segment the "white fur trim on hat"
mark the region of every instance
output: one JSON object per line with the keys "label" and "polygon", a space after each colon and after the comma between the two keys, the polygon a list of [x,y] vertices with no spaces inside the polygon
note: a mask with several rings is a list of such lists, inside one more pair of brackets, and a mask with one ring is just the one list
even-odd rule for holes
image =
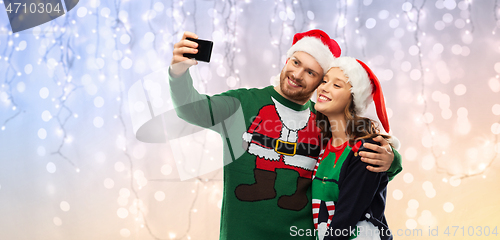
{"label": "white fur trim on hat", "polygon": [[247,142],[251,142],[253,135],[253,134],[246,132],[244,132],[242,136],[242,139]]}
{"label": "white fur trim on hat", "polygon": [[366,110],[369,104],[373,101],[372,94],[373,88],[370,80],[366,71],[356,59],[351,57],[340,57],[335,59],[330,63],[330,68],[335,67],[339,67],[348,78],[348,82],[352,85],[351,91],[353,98],[356,114],[362,114]]}
{"label": "white fur trim on hat", "polygon": [[305,52],[313,56],[323,69],[323,74],[327,72],[329,68],[330,63],[334,60],[334,57],[328,46],[327,46],[319,39],[315,37],[304,37],[296,42],[287,52],[287,58],[290,58],[294,52],[300,51]]}
{"label": "white fur trim on hat", "polygon": [[401,144],[398,138],[397,138],[393,135],[389,135],[391,136],[390,141],[390,142],[394,149],[396,149],[398,152],[401,146]]}

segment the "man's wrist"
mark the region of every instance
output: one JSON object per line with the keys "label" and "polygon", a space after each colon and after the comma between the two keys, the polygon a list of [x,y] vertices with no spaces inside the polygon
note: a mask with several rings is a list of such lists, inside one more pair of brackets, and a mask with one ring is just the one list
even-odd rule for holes
{"label": "man's wrist", "polygon": [[179,78],[183,75],[184,75],[186,71],[181,73],[176,72],[172,65],[170,65],[168,69],[169,76],[172,78]]}

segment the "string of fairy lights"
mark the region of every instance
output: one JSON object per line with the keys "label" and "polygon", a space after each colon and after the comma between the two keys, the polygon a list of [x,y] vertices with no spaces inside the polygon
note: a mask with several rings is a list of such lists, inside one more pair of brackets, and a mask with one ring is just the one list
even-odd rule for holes
{"label": "string of fairy lights", "polygon": [[[360,20],[362,15],[362,9],[363,3],[360,1],[358,1],[357,10],[357,14],[355,18],[355,22],[357,23],[357,26],[355,31],[356,35],[357,36],[362,39],[364,37],[360,30],[363,26],[363,25]],[[361,53],[364,59],[366,56],[365,46],[363,43],[361,46]]]}
{"label": "string of fairy lights", "polygon": [[467,1],[463,1],[467,4],[468,19],[467,17],[466,23],[469,24],[470,28],[470,30],[466,31],[466,34],[470,34],[474,33],[474,25],[472,15],[472,0],[465,0]]}
{"label": "string of fairy lights", "polygon": [[[422,119],[425,119],[429,108],[429,103],[426,97],[426,88],[425,84],[426,76],[426,72],[430,72],[429,68],[424,68],[422,61],[423,54],[422,49],[421,37],[425,37],[426,33],[421,30],[420,21],[424,7],[427,1],[423,0],[419,6],[415,5],[415,0],[413,0],[409,8],[405,13],[407,18],[410,23],[413,23],[414,29],[414,40],[418,50],[417,58],[418,57],[419,68],[421,73],[420,81],[421,85],[421,92],[419,96],[419,101],[423,103]],[[430,151],[436,162],[436,168],[437,172],[446,174],[453,179],[463,179],[480,175],[485,177],[484,173],[490,168],[493,162],[498,156],[497,150],[489,160],[488,160],[486,165],[482,165],[481,170],[476,172],[466,171],[459,173],[453,172],[446,168],[441,161],[446,154],[444,151],[438,152],[436,149],[436,135],[433,130],[432,124],[428,121],[423,121],[430,136],[431,142],[430,147]],[[467,15],[468,17],[465,22],[470,26],[470,30],[465,31],[465,35],[473,34],[474,30],[473,22],[471,17],[472,13],[472,2],[469,0],[465,0],[459,4],[466,4]],[[493,149],[499,142],[498,135],[494,134]],[[494,10],[495,14],[498,10],[498,5],[494,5],[497,7]],[[447,178],[442,181],[448,182]],[[495,34],[493,30],[493,34]]]}
{"label": "string of fairy lights", "polygon": [[[123,144],[122,153],[128,163],[129,187],[132,192],[134,198],[132,202],[136,215],[134,219],[142,228],[145,227],[151,233],[149,225],[147,221],[144,217],[144,209],[142,209],[143,205],[138,191],[135,186],[134,180],[138,181],[136,178],[132,177],[134,170],[134,164],[132,160],[132,157],[129,153],[129,142],[127,138],[128,128],[125,123],[123,114],[124,102],[124,80],[121,68],[118,68],[117,73],[113,76],[120,82],[120,87],[119,96],[115,99],[119,102],[118,115],[115,117],[119,120],[121,128],[121,135],[117,135],[117,139],[124,139],[125,143]],[[113,30],[115,52],[117,56],[113,58],[118,66],[122,64],[125,58],[122,56],[131,54],[130,47],[135,41],[126,17],[120,16],[120,12],[122,1],[113,1],[116,16],[112,18],[113,24],[111,27]],[[118,46],[123,36],[128,36],[130,39],[128,43],[124,42],[126,49],[124,55]],[[96,13],[96,29],[98,29],[99,14]],[[120,39],[118,37],[121,32],[125,32]],[[104,16],[105,18],[109,18],[110,13]],[[99,38],[97,38],[97,47],[99,43]],[[121,234],[124,235],[123,228]],[[125,234],[130,233],[131,232],[125,232]],[[141,185],[139,183],[139,190]],[[97,57],[97,50],[96,55]]]}
{"label": "string of fairy lights", "polygon": [[[69,143],[73,140],[68,136],[65,126],[68,121],[73,115],[72,110],[65,104],[66,100],[78,87],[71,82],[70,67],[74,60],[74,56],[69,56],[68,52],[74,53],[70,43],[70,38],[64,40],[66,30],[69,25],[70,19],[66,18],[63,26],[59,26],[55,21],[52,21],[49,28],[45,30],[40,40],[47,39],[44,35],[48,34],[53,35],[54,33],[60,35],[50,40],[51,45],[46,50],[42,58],[38,62],[38,66],[42,63],[56,65],[61,64],[64,76],[62,82],[56,74],[53,79],[62,91],[60,97],[51,99],[55,104],[56,109],[59,109],[55,117],[59,125],[57,132],[62,138],[61,142],[57,150],[51,153],[54,155],[58,155],[65,160],[79,172],[79,169],[73,161],[64,155],[61,151],[65,143]],[[1,84],[3,92],[8,94],[3,101],[12,104],[11,110],[16,112],[11,116],[5,119],[0,130],[4,131],[8,122],[13,120],[18,116],[25,111],[18,108],[13,92],[15,80],[23,74],[17,69],[15,64],[13,64],[12,59],[14,52],[23,51],[26,47],[26,41],[19,41],[19,47],[14,47],[14,38],[19,38],[19,33],[14,34],[9,30],[7,41],[8,43],[3,53],[4,59],[7,63],[7,68],[5,71],[5,82]],[[61,50],[59,62],[53,59],[50,63],[47,57],[56,46]],[[62,118],[63,110],[67,111],[66,116]],[[6,27],[2,27],[2,32],[6,31]],[[18,85],[24,86],[24,83],[18,83]],[[10,70],[12,70],[11,76],[9,76]],[[29,72],[33,71],[31,66]],[[39,39],[38,35],[35,39]]]}
{"label": "string of fairy lights", "polygon": [[[213,61],[221,65],[224,63],[229,70],[229,77],[224,74],[218,74],[229,79],[233,79],[232,83],[228,81],[228,85],[233,88],[241,85],[238,74],[239,72],[234,65],[236,53],[240,51],[236,46],[237,34],[237,22],[238,8],[237,1],[233,0],[228,0],[221,3],[214,1],[213,13],[213,21],[211,21],[212,29],[220,28],[226,34],[223,40],[225,44],[223,57],[224,61]],[[199,197],[201,187],[207,189],[206,183],[211,183],[220,184],[221,180],[217,177],[221,174],[221,169],[212,173],[210,177],[194,177],[195,189],[191,190],[194,195],[187,214],[188,218],[186,229],[182,235],[172,232],[169,233],[169,239],[191,239],[190,232],[192,227],[192,223],[193,214],[197,212],[195,205]],[[197,33],[197,20],[196,22],[197,1],[194,2],[193,13],[185,10],[182,0],[178,5],[181,10],[178,10],[178,14],[182,14],[182,17],[174,18],[175,21],[172,22],[172,36],[178,36],[183,32],[184,26],[187,19],[192,18],[194,22],[194,32]],[[149,179],[149,181],[164,182],[175,182],[178,180],[162,179]],[[205,77],[200,82],[202,89],[207,89],[208,81]],[[194,141],[198,143],[202,148],[206,148],[206,142],[195,139]],[[151,235],[156,239],[162,239],[157,236],[148,228]],[[169,43],[172,50],[176,40],[172,39],[173,40]],[[172,2],[172,10],[177,5]],[[177,20],[182,18],[182,22]]]}
{"label": "string of fairy lights", "polygon": [[[339,1],[338,3],[337,10],[337,16],[338,16],[335,24],[334,25],[334,39],[340,39],[338,44],[342,44],[344,54],[348,55],[348,46],[346,37],[347,37],[346,31],[347,21],[347,12],[348,4],[347,0],[343,0],[345,1]],[[341,30],[338,29],[340,28]]]}
{"label": "string of fairy lights", "polygon": [[[276,50],[278,58],[276,58],[276,63],[270,66],[274,69],[279,69],[282,64],[285,60],[285,54],[289,47],[288,45],[282,43],[290,43],[294,34],[297,32],[302,32],[306,30],[316,28],[313,22],[314,14],[312,11],[306,11],[306,9],[301,1],[293,0],[295,1],[275,1],[270,21],[268,25],[268,33],[271,39],[271,45]],[[271,83],[275,83],[273,79]]]}
{"label": "string of fairy lights", "polygon": [[[102,7],[94,1],[92,11],[86,12],[86,18],[96,25],[86,37],[96,45],[93,60],[97,66],[98,78],[103,81],[110,78],[116,79],[120,84],[119,90],[116,100],[118,104],[117,114],[113,116],[120,122],[120,134],[116,137],[125,141],[120,149],[123,158],[128,164],[128,187],[134,196],[130,207],[135,208],[134,220],[140,227],[145,229],[153,239],[191,239],[193,215],[196,211],[195,205],[200,199],[202,189],[207,189],[208,184],[221,188],[220,170],[202,178],[198,177],[194,179],[193,200],[189,204],[187,227],[181,234],[172,232],[167,236],[160,236],[148,218],[143,196],[140,191],[145,184],[140,178],[135,178],[134,174],[138,169],[130,152],[136,142],[127,138],[131,133],[127,120],[125,87],[130,79],[120,66],[116,72],[107,71],[100,63],[113,61],[118,66],[127,65],[133,55],[132,48],[141,41],[134,34],[135,23],[127,21],[127,12],[123,6],[127,1],[115,0],[107,4],[112,10]],[[45,25],[45,29],[37,28],[35,32],[39,32],[35,37],[45,49],[37,63],[40,69],[45,65],[49,68],[58,94],[51,99],[52,103],[57,110],[51,117],[57,122],[56,133],[61,139],[51,154],[60,158],[73,167],[76,172],[81,172],[77,162],[64,153],[73,140],[72,129],[67,128],[69,123],[79,121],[79,116],[67,100],[86,87],[78,82],[79,77],[72,72],[77,64],[81,64],[83,56],[78,53],[78,46],[76,42],[84,33],[78,33],[76,18],[79,5],[71,12],[62,17],[65,21],[53,21]],[[163,2],[150,0],[149,9],[144,15],[143,19],[153,37],[152,45],[155,52],[169,54],[188,23],[194,22],[194,33],[199,29],[197,24],[205,20],[198,17],[201,9],[198,5],[197,1],[193,1],[191,9],[187,9],[185,0],[171,0],[168,10]],[[213,30],[222,33],[223,48],[222,55],[223,61],[214,61],[213,69],[222,66],[228,70],[219,75],[227,80],[229,89],[243,86],[236,60],[241,51],[238,41],[244,32],[238,24],[246,4],[251,4],[250,0],[242,1],[226,0],[213,2],[213,10],[210,25]],[[277,62],[271,67],[279,70],[283,63],[283,56],[289,46],[293,34],[316,27],[314,12],[306,9],[302,1],[294,0],[274,0],[268,28],[269,34],[274,53],[279,56]],[[17,66],[14,58],[22,53],[18,48],[20,35],[9,32],[7,26],[0,28],[0,40],[5,47],[0,56],[0,61],[7,67],[0,69],[5,72],[1,85],[0,100],[9,107],[1,117],[1,130],[5,131],[14,120],[26,111],[13,92],[23,72]],[[425,9],[432,1],[419,1],[413,0],[407,2],[409,7],[402,13],[412,25],[413,41],[418,50],[418,67],[421,73],[419,101],[423,103],[422,118],[424,118],[432,103],[425,97],[429,90],[425,80],[430,69],[424,67],[424,59],[422,39],[427,35],[420,24]],[[363,13],[363,1],[358,1],[356,15],[353,23],[347,21],[347,16],[352,0],[337,1],[337,13],[332,15],[333,36],[342,44],[343,55],[348,52],[348,32],[354,30],[357,37],[367,36],[362,19]],[[499,155],[497,151],[479,171],[458,173],[448,170],[441,162],[445,154],[437,150],[435,144],[431,144],[429,150],[435,159],[437,171],[451,177],[463,179],[485,174]],[[100,30],[107,27],[103,23],[111,20],[112,24],[107,26],[112,33],[110,38],[114,43],[114,56],[104,55],[101,51],[107,39],[100,34]],[[460,4],[465,4],[468,16],[465,21],[468,27],[463,34],[474,34],[475,28],[472,19],[473,1],[466,0]],[[491,32],[494,36],[500,24],[500,0],[495,0],[493,13],[496,24]],[[146,182],[159,182],[167,184],[178,182],[176,179],[148,178]],[[431,135],[431,142],[436,142],[436,136],[432,134],[433,124],[425,121],[425,127]],[[169,20],[168,24],[155,20],[160,11],[166,14]],[[500,141],[498,134],[494,134],[494,141],[489,144],[497,145]],[[208,79],[202,79],[202,89],[208,89]],[[361,52],[366,57],[366,43],[362,43]],[[211,143],[199,142],[203,146]]]}
{"label": "string of fairy lights", "polygon": [[80,172],[80,169],[72,160],[62,153],[62,149],[65,144],[70,144],[72,141],[72,137],[68,133],[66,125],[71,118],[77,118],[78,116],[66,103],[67,99],[77,90],[82,87],[77,85],[72,81],[71,70],[72,65],[76,58],[71,42],[74,36],[64,33],[67,31],[71,31],[70,23],[70,19],[66,18],[62,26],[57,25],[55,21],[51,22],[51,28],[54,33],[59,35],[54,37],[51,41],[52,45],[48,47],[44,56],[40,59],[38,63],[52,64],[48,56],[53,51],[60,50],[59,57],[54,67],[60,64],[62,71],[62,77],[58,74],[54,74],[53,80],[60,89],[62,90],[59,96],[52,98],[52,102],[54,102],[57,112],[54,119],[56,120],[59,126],[57,132],[57,133],[62,139],[56,151],[51,152],[54,155],[58,155],[74,167],[76,172]]}
{"label": "string of fairy lights", "polygon": [[493,14],[495,22],[496,23],[494,29],[492,30],[492,34],[494,35],[496,34],[496,30],[499,26],[500,25],[499,21],[500,9],[500,4],[499,2],[500,0],[495,0],[495,4],[493,10]]}
{"label": "string of fairy lights", "polygon": [[[224,22],[223,28],[227,34],[226,44],[225,49],[232,49],[233,51],[225,51],[224,59],[231,59],[231,61],[224,61],[230,70],[230,74],[236,74],[235,80],[239,83],[238,70],[234,68],[234,51],[236,48],[236,18],[237,10],[236,1],[225,1],[220,8],[214,0],[214,20],[211,26],[217,26]],[[160,51],[173,50],[173,46],[176,41],[173,36],[178,37],[184,31],[186,19],[190,16],[196,16],[197,5],[194,1],[194,13],[187,11],[184,6],[183,1],[177,2],[173,1],[170,9],[172,9],[172,33],[164,33],[164,30],[160,30],[159,33],[169,34],[173,38],[170,37],[166,47],[165,43],[161,43]],[[197,211],[194,207],[199,195],[201,186],[206,183],[211,182],[221,182],[217,177],[220,173],[220,171],[213,174],[213,177],[205,178],[198,177],[194,180],[196,188],[192,190],[194,197],[188,214],[188,222],[186,231],[182,235],[178,236],[176,232],[170,232],[168,238],[169,239],[181,239],[185,238],[190,239],[191,219],[191,215]],[[155,239],[166,239],[161,237],[154,233],[152,228],[148,222],[145,211],[140,204],[136,204],[138,216],[134,219],[140,224],[140,228],[146,228],[149,234]],[[154,36],[158,36],[158,32],[154,26],[151,15],[151,11],[144,15],[148,25]],[[137,203],[142,201],[137,190],[134,188],[134,179],[131,177],[130,187]],[[128,153],[126,149],[122,149],[129,163],[129,171],[134,173],[134,168],[131,157]],[[156,182],[175,182],[179,180],[159,179],[147,179],[147,181]],[[163,7],[158,6],[151,2],[150,7],[163,9]],[[206,89],[207,80],[202,81],[203,89]],[[156,39],[155,37],[154,45],[154,49],[158,51]],[[219,14],[224,20],[217,20],[216,15]],[[117,23],[123,25],[123,22],[117,19]],[[123,124],[124,133],[126,130],[125,125]],[[120,119],[123,117],[120,114]],[[204,141],[201,145],[204,146]],[[202,186],[206,189],[208,187]]]}
{"label": "string of fairy lights", "polygon": [[[129,187],[132,192],[134,198],[133,202],[133,206],[137,214],[136,213],[135,221],[141,223],[141,227],[145,226],[149,231],[149,226],[142,216],[144,214],[138,191],[135,186],[134,183],[135,178],[132,176],[134,172],[134,164],[131,156],[128,151],[129,142],[126,137],[128,132],[124,119],[123,109],[124,105],[123,101],[124,97],[124,92],[123,85],[124,81],[121,68],[118,68],[116,75],[114,77],[119,80],[120,86],[119,96],[115,99],[119,102],[118,115],[115,117],[119,120],[121,128],[121,135],[117,135],[117,139],[124,139],[125,143],[123,144],[122,153],[128,163]],[[130,26],[126,23],[127,19],[121,15],[120,17],[120,8],[123,1],[113,1],[116,16],[112,18],[113,24],[111,27],[114,30],[113,35],[115,42],[114,46],[115,48],[115,52],[118,56],[114,58],[117,65],[120,65],[120,60],[127,59],[122,56],[130,54],[130,46],[136,41],[130,30]],[[130,38],[129,43],[125,42],[126,49],[124,55],[119,48],[119,40],[118,35],[123,32],[127,35],[120,35],[123,36],[127,36]],[[96,12],[96,19],[100,19],[99,16]],[[109,14],[107,14],[103,17],[109,18]],[[98,28],[97,24],[98,20],[96,20],[96,28]],[[100,43],[98,39],[96,43]]]}
{"label": "string of fairy lights", "polygon": [[[23,111],[19,109],[15,99],[13,96],[12,92],[14,80],[21,74],[11,62],[12,60],[12,56],[15,51],[16,47],[13,47],[14,43],[13,38],[15,37],[19,37],[19,34],[15,34],[14,37],[12,31],[8,31],[7,35],[6,44],[2,54],[0,57],[0,60],[4,60],[7,64],[7,69],[6,67],[4,81],[1,86],[4,94],[2,97],[2,101],[12,104],[11,110],[15,112],[10,114],[11,116],[5,119],[1,127],[1,131],[5,130],[7,123],[11,121],[21,114]],[[5,27],[2,27],[2,32],[6,34],[7,30]]]}
{"label": "string of fairy lights", "polygon": [[[280,5],[282,9],[284,4],[282,1],[281,4],[275,1],[274,5],[273,16],[272,14],[270,25],[269,23],[268,30],[269,34],[272,40],[271,42],[274,47],[277,47],[278,56],[282,56],[282,52],[281,48],[278,47],[280,44],[281,40],[283,36],[283,28],[279,28],[278,27],[279,31],[273,31],[272,24],[273,23],[277,21],[280,7]],[[277,68],[280,64],[282,59],[278,58],[277,63],[272,65],[273,68]],[[278,34],[275,33],[278,32]],[[274,35],[279,35],[277,36]]]}

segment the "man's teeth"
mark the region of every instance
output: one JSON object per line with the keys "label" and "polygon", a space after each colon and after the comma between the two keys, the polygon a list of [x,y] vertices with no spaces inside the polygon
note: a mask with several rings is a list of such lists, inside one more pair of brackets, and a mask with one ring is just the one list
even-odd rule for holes
{"label": "man's teeth", "polygon": [[300,86],[294,82],[294,81],[290,79],[290,84],[294,86]]}
{"label": "man's teeth", "polygon": [[318,97],[320,98],[319,99],[326,101],[330,101],[330,99],[322,95]]}

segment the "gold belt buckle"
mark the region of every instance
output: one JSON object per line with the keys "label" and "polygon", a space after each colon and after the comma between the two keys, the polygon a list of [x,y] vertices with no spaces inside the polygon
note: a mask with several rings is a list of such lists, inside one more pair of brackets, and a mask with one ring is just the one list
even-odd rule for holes
{"label": "gold belt buckle", "polygon": [[[278,138],[276,144],[275,148],[275,152],[276,152],[283,155],[292,156],[296,154],[297,143],[286,142],[279,139]],[[287,144],[290,144],[294,146],[293,153],[294,154],[286,153],[278,151],[278,147],[280,142]]]}

